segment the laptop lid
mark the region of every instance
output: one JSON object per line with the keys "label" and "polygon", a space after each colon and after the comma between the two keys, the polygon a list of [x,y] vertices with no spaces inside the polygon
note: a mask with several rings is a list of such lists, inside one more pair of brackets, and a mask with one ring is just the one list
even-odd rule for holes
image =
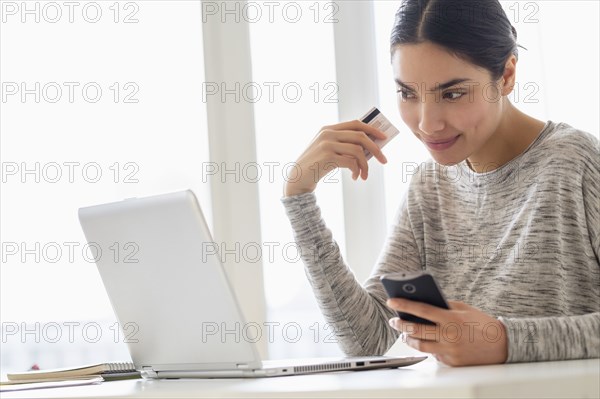
{"label": "laptop lid", "polygon": [[113,203],[79,208],[79,220],[94,256],[100,275],[114,311],[121,326],[134,364],[140,370],[225,370],[260,368],[261,362],[254,344],[249,340],[223,339],[216,331],[244,326],[244,319],[219,259],[213,251],[204,251],[206,243],[213,243],[211,235],[195,195],[190,190],[143,198],[135,198]]}

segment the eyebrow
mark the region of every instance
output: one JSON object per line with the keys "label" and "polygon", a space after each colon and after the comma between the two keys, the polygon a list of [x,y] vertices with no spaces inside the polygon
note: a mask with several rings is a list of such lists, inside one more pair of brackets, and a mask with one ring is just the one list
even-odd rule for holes
{"label": "eyebrow", "polygon": [[[471,80],[472,79],[466,78],[456,78],[458,79],[454,79],[442,84],[438,84],[432,89],[427,91],[432,92],[443,90],[453,86],[460,83]],[[409,91],[414,92],[414,89],[412,88],[407,84],[403,82],[398,79],[395,79],[395,82],[400,86]]]}

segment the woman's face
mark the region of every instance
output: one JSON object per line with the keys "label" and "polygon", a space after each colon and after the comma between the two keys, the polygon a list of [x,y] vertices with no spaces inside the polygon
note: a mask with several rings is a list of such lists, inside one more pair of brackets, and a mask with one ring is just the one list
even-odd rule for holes
{"label": "woman's face", "polygon": [[417,138],[425,144],[435,161],[443,165],[452,165],[462,161],[483,149],[486,143],[496,130],[501,120],[503,103],[499,83],[492,81],[490,72],[452,55],[441,47],[428,42],[418,44],[402,45],[397,47],[393,55],[392,64],[398,91],[398,101],[401,117]]}

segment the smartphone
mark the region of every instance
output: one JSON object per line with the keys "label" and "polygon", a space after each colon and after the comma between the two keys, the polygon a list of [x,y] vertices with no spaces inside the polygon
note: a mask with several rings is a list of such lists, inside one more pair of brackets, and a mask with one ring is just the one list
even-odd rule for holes
{"label": "smartphone", "polygon": [[[424,272],[418,272],[414,273],[406,272],[402,272],[383,276],[380,279],[389,298],[402,298],[427,303],[442,308],[449,309],[449,306],[443,294],[431,274]],[[403,320],[425,324],[434,325],[435,323],[429,320],[407,313],[398,311],[398,316]]]}

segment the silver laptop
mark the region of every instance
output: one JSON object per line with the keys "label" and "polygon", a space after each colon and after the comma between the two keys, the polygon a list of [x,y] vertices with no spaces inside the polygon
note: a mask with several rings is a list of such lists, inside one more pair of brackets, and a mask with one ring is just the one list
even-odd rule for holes
{"label": "silver laptop", "polygon": [[236,339],[235,334],[216,334],[217,329],[235,330],[236,324],[244,326],[244,319],[219,258],[214,252],[205,253],[203,243],[213,243],[211,235],[195,195],[190,190],[143,198],[137,198],[79,209],[79,219],[113,308],[124,334],[126,344],[136,368],[151,378],[264,377],[303,374],[329,371],[392,368],[418,363],[427,357],[381,357],[331,358],[281,361],[261,361],[254,340]]}

